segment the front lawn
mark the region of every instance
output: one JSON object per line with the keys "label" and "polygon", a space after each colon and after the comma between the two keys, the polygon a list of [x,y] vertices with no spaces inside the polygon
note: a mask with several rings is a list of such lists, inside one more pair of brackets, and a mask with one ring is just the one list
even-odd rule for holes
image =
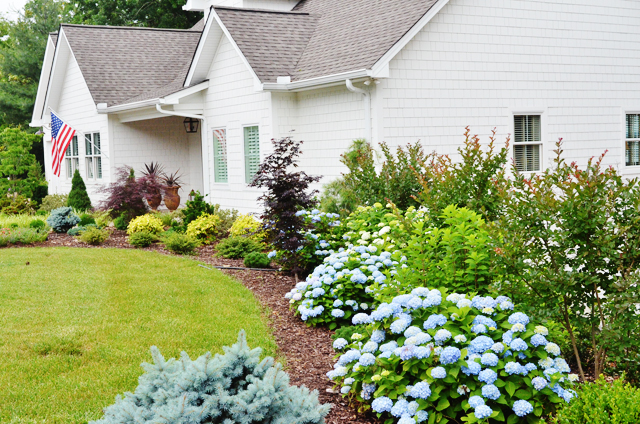
{"label": "front lawn", "polygon": [[238,282],[220,273],[199,267],[195,261],[133,250],[59,248],[0,249],[0,423],[83,423],[101,417],[103,407],[113,404],[116,394],[134,390],[141,372],[140,362],[151,361],[149,347],[155,344],[166,358],[178,356],[184,349],[193,360],[207,351],[221,352],[221,346],[234,344],[240,329],[246,329],[249,346],[264,348],[264,354],[274,355],[275,344],[258,303],[252,294]]}

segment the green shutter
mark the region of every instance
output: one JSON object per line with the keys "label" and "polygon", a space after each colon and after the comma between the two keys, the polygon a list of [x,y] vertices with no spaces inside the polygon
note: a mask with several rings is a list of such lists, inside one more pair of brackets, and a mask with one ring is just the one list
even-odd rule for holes
{"label": "green shutter", "polygon": [[216,183],[224,183],[228,182],[227,157],[227,153],[226,130],[222,129],[213,131],[214,159],[214,178]]}
{"label": "green shutter", "polygon": [[259,130],[258,126],[253,126],[251,127],[245,127],[244,130],[245,178],[247,184],[251,183],[258,170],[260,163],[259,140]]}

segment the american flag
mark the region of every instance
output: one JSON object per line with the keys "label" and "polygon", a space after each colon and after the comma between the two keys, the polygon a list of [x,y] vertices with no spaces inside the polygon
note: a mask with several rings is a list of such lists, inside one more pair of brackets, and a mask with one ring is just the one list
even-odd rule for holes
{"label": "american flag", "polygon": [[66,124],[51,111],[51,133],[53,145],[52,146],[52,167],[54,175],[60,176],[61,163],[65,152],[76,132],[76,131]]}

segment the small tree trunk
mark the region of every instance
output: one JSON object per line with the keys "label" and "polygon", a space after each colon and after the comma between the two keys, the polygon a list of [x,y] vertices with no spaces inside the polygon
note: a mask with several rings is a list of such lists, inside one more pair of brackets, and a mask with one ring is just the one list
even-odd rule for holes
{"label": "small tree trunk", "polygon": [[571,326],[568,314],[566,302],[566,298],[563,297],[563,307],[564,305],[563,314],[565,323],[565,327],[569,333],[575,357],[577,362],[578,368],[582,381],[585,381],[585,376],[584,372],[582,368],[581,359],[577,347],[576,339]]}

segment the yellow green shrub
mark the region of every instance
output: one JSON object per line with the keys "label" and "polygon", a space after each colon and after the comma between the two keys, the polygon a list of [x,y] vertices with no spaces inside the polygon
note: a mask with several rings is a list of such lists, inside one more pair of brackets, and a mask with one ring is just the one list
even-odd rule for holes
{"label": "yellow green shrub", "polygon": [[186,234],[206,244],[208,244],[215,240],[219,234],[221,219],[216,215],[204,214],[189,223],[187,227]]}
{"label": "yellow green shrub", "polygon": [[129,222],[127,229],[127,234],[131,235],[135,233],[145,231],[150,233],[157,234],[161,233],[164,229],[162,223],[160,219],[150,214],[146,214],[133,219]]}
{"label": "yellow green shrub", "polygon": [[256,218],[249,214],[243,214],[238,217],[234,222],[230,229],[230,236],[232,237],[249,235],[249,237],[257,241],[263,241],[264,237],[264,232],[257,232],[260,228],[261,224]]}

